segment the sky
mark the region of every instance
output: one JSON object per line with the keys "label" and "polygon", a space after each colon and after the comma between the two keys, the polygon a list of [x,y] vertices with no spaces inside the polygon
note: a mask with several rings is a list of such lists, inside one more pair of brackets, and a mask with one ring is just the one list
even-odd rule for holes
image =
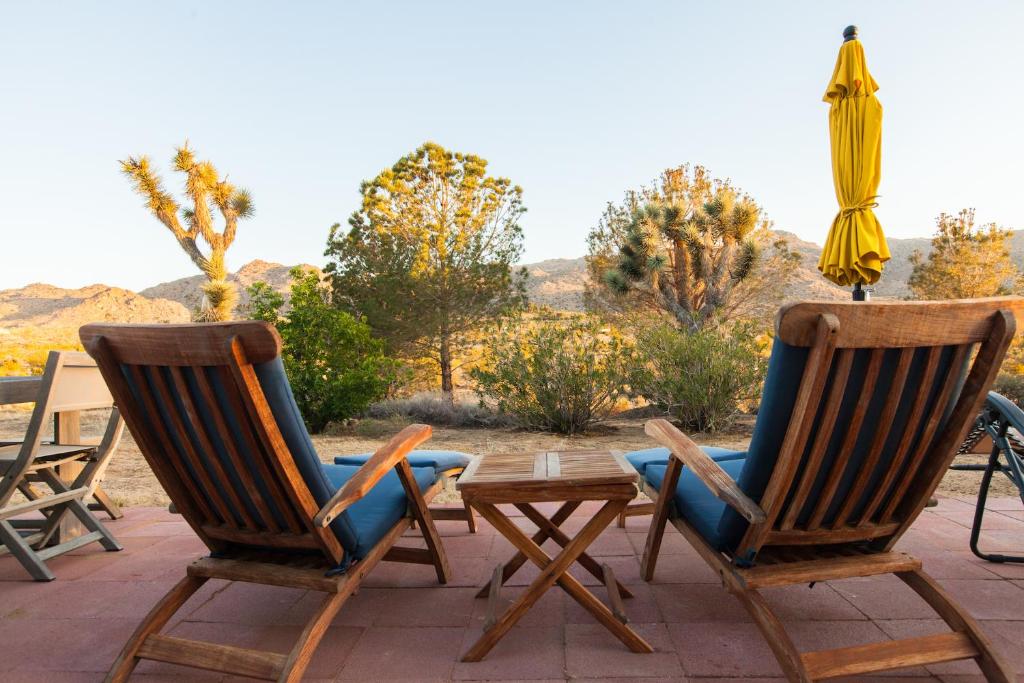
{"label": "sky", "polygon": [[256,215],[241,224],[227,261],[232,271],[251,259],[321,265],[328,229],[359,207],[358,186],[427,140],[486,158],[492,173],[510,178],[524,189],[525,262],[584,255],[586,236],[607,203],[652,180],[665,168],[686,162],[702,164],[754,196],[777,226],[821,244],[836,210],[829,158],[826,104],[821,101],[846,25],[857,23],[885,111],[879,217],[889,237],[928,237],[938,214],[975,206],[979,221],[1024,228],[1024,204],[1019,197],[1024,136],[1024,52],[1019,48],[1022,2],[528,2],[37,2],[0,0],[0,289],[41,281],[71,288],[97,282],[135,289],[195,273],[193,265],[120,174],[117,161],[129,155],[150,154],[175,192],[182,181],[168,170],[175,146],[185,140],[255,198]]}

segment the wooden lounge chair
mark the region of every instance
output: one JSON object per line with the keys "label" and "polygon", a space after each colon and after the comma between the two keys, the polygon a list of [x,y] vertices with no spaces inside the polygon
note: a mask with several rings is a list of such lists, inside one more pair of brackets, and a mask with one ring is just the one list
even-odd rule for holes
{"label": "wooden lounge chair", "polygon": [[[107,551],[118,551],[122,547],[92,512],[85,501],[98,490],[98,483],[120,440],[124,425],[94,361],[83,352],[50,351],[24,441],[0,445],[0,553],[11,553],[35,580],[51,581],[56,577],[44,561],[98,540]],[[48,443],[42,441],[55,413],[80,411],[94,409],[111,409],[104,436],[99,443]],[[76,519],[86,528],[83,533],[56,543],[52,542],[70,516]],[[61,469],[71,464],[82,466],[72,482],[68,482],[61,478]],[[24,518],[23,514],[38,511],[44,516],[40,519]],[[12,502],[17,491],[25,497],[22,502]]]}
{"label": "wooden lounge chair", "polygon": [[[433,564],[439,581],[445,584],[450,572],[444,550],[426,505],[441,485],[433,468],[411,468],[405,456],[432,433],[425,424],[406,427],[360,467],[321,464],[295,404],[280,358],[281,340],[271,325],[256,322],[191,325],[87,325],[79,331],[85,348],[96,360],[142,452],[178,510],[211,552],[187,567],[186,576],[159,601],[126,644],[106,680],[125,681],[141,658],[269,680],[299,681],[328,625],[368,572],[381,560]],[[287,655],[184,639],[159,633],[186,600],[210,578],[320,591],[327,594]],[[404,548],[394,545],[415,519],[428,547]]]}
{"label": "wooden lounge chair", "polygon": [[[646,431],[672,452],[667,464],[647,463],[644,476],[647,491],[656,501],[642,562],[643,579],[652,580],[666,524],[669,520],[720,575],[726,589],[741,601],[763,634],[789,681],[809,681],[973,657],[989,681],[1016,680],[971,616],[922,570],[922,562],[893,548],[932,496],[982,405],[1015,331],[1015,315],[1024,310],[1024,299],[1006,298],[916,303],[799,303],[782,308],[776,320],[776,336],[755,429],[745,457],[716,462],[664,419],[648,421]],[[919,594],[952,629],[949,633],[801,654],[759,591],[763,588],[893,573]]]}

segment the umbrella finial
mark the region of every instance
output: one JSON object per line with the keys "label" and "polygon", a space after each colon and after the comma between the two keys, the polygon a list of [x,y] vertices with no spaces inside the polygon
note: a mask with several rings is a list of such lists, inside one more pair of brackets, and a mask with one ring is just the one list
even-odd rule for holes
{"label": "umbrella finial", "polygon": [[858,38],[858,27],[855,25],[849,25],[844,29],[843,33],[844,39],[844,43]]}

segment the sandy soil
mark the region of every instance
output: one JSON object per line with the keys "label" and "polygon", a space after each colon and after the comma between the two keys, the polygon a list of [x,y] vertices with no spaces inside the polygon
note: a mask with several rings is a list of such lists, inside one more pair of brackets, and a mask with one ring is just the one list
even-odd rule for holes
{"label": "sandy soil", "polygon": [[[581,448],[604,448],[628,451],[657,445],[643,433],[643,419],[631,420],[613,420],[593,434],[575,437],[502,428],[489,429],[469,428],[435,428],[433,437],[426,445],[431,448],[456,450],[477,454],[505,451],[527,451]],[[127,434],[107,471],[103,487],[121,505],[163,505],[168,500],[131,437]],[[314,443],[324,462],[331,462],[335,455],[370,451],[379,446],[404,425],[398,421],[363,421],[348,430],[313,437]],[[730,432],[709,437],[699,434],[691,436],[699,443],[744,449],[749,441],[753,420],[745,419]],[[949,472],[940,486],[939,494],[975,496],[979,487],[980,472]],[[21,439],[30,414],[28,409],[0,408],[0,440]],[[97,411],[84,414],[82,428],[84,435],[101,433],[107,415]],[[1004,477],[997,477],[993,487],[993,495],[1012,495],[1016,492]],[[985,462],[986,456],[961,457],[960,462]],[[441,494],[440,502],[454,500],[456,495],[452,490]]]}

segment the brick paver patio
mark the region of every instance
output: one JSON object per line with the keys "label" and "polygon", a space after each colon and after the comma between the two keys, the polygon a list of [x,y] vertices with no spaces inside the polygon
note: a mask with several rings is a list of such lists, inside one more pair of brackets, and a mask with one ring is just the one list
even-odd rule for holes
{"label": "brick paver patio", "polygon": [[[633,626],[657,649],[653,655],[633,655],[564,593],[551,590],[482,663],[461,664],[459,655],[480,636],[486,600],[474,600],[474,592],[512,552],[511,546],[483,522],[474,536],[460,522],[439,522],[455,576],[448,586],[437,586],[432,566],[382,563],[338,615],[307,672],[307,680],[375,681],[382,680],[642,680],[653,681],[769,680],[779,675],[772,655],[742,608],[719,586],[715,576],[673,530],[667,534],[654,583],[639,580],[639,562],[649,518],[631,518],[627,529],[610,528],[592,547],[594,557],[611,565],[636,596],[625,604]],[[59,579],[47,584],[32,582],[13,558],[0,556],[0,681],[95,681],[100,679],[137,623],[204,548],[185,523],[162,508],[133,508],[109,527],[126,548],[120,553],[106,553],[96,544],[49,562]],[[899,547],[924,559],[925,568],[978,618],[1003,655],[1024,674],[1024,566],[987,564],[967,550],[973,505],[967,500],[948,498],[924,514]],[[945,627],[921,600],[895,578],[883,577],[765,591],[803,650],[835,647],[941,631]],[[304,591],[211,581],[183,610],[168,632],[244,646],[285,651],[316,604]],[[1024,515],[1018,499],[991,499],[983,548],[1024,551]],[[871,679],[903,682],[982,680],[972,663],[951,663]],[[146,661],[137,670],[138,681],[237,680]],[[514,577],[502,597],[513,597],[537,572],[526,567]],[[574,532],[590,515],[583,513],[569,520],[567,528]],[[574,572],[586,584],[596,583],[586,572]]]}

